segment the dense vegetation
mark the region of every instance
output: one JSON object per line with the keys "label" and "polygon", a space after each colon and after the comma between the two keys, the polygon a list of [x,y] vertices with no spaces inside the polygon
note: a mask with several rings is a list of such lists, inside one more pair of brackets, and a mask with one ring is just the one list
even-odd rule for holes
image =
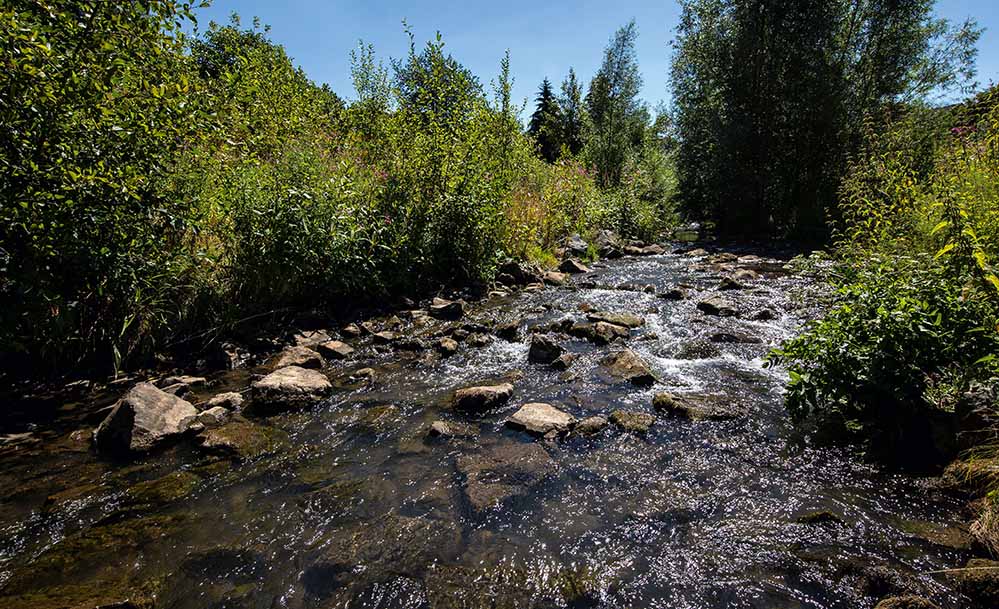
{"label": "dense vegetation", "polygon": [[667,145],[639,99],[633,23],[612,38],[601,69],[586,95],[571,69],[558,100],[548,84],[538,124],[525,134],[511,93],[510,58],[502,58],[498,77],[487,87],[447,52],[440,36],[385,67],[370,46],[360,45],[352,55],[355,91],[350,102],[308,79],[258,24],[217,26],[191,37],[182,34],[194,17],[188,4],[176,1],[8,0],[0,4],[0,33],[7,42],[0,52],[0,131],[0,347],[9,364],[133,364],[170,345],[275,309],[301,309],[430,290],[446,284],[486,282],[505,257],[546,262],[570,233],[612,228],[635,237],[656,237],[672,219],[669,208],[674,182]]}

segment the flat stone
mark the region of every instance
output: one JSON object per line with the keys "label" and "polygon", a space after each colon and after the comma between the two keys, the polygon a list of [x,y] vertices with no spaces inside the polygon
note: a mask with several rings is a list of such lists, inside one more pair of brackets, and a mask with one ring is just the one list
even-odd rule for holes
{"label": "flat stone", "polygon": [[610,421],[624,430],[635,433],[644,433],[648,431],[655,422],[655,417],[650,414],[641,412],[624,410],[616,410],[611,414]]}
{"label": "flat stone", "polygon": [[364,333],[363,329],[359,325],[352,323],[342,328],[341,332],[344,336],[352,338],[357,338],[361,337]]}
{"label": "flat stone", "polygon": [[738,418],[741,414],[734,409],[727,409],[708,403],[708,399],[690,396],[680,396],[667,392],[654,395],[653,405],[657,411],[670,415],[695,421],[710,420],[727,420]]}
{"label": "flat stone", "polygon": [[697,308],[705,314],[714,316],[731,317],[739,315],[736,307],[726,299],[718,295],[713,295],[702,300],[697,304]]}
{"label": "flat stone", "polygon": [[584,265],[579,261],[575,259],[568,259],[563,261],[559,267],[559,271],[569,274],[582,274],[590,272],[590,269]]}
{"label": "flat stone", "polygon": [[349,345],[341,341],[336,340],[332,340],[327,342],[319,344],[316,348],[319,353],[323,356],[333,360],[344,360],[349,358],[355,353],[355,349]]}
{"label": "flat stone", "polygon": [[316,403],[332,394],[332,383],[320,372],[296,366],[288,366],[275,371],[252,384],[254,407],[270,411],[300,408]]}
{"label": "flat stone", "polygon": [[244,403],[244,399],[241,393],[235,392],[226,392],[215,396],[207,401],[205,405],[208,409],[220,407],[233,411],[239,410]]}
{"label": "flat stone", "polygon": [[545,435],[551,432],[565,432],[575,421],[574,417],[548,404],[542,403],[528,403],[523,406],[507,420],[507,425],[515,429],[522,430],[535,435]]}
{"label": "flat stone", "polygon": [[645,320],[639,316],[629,313],[616,313],[595,311],[587,314],[587,319],[592,322],[603,322],[614,325],[629,328],[637,328],[645,324]]}
{"label": "flat stone", "polygon": [[185,375],[176,375],[174,376],[169,376],[162,379],[157,383],[157,387],[164,388],[176,385],[185,385],[192,388],[204,386],[207,382],[205,377]]}
{"label": "flat stone", "polygon": [[657,381],[648,365],[630,348],[611,354],[601,360],[601,365],[606,373],[612,378],[616,380],[628,382],[638,386],[651,386]]}
{"label": "flat stone", "polygon": [[478,437],[479,433],[478,427],[464,423],[452,421],[437,420],[432,423],[427,434],[430,437],[455,438],[473,438]]}
{"label": "flat stone", "polygon": [[500,506],[513,498],[526,495],[531,489],[555,471],[555,465],[548,453],[537,443],[518,443],[492,445],[484,448],[479,453],[464,455],[457,459],[456,466],[463,479],[463,493],[473,512],[479,514]]}
{"label": "flat stone", "polygon": [[512,397],[514,389],[513,385],[509,383],[503,383],[498,385],[470,387],[456,391],[453,400],[454,407],[461,410],[480,412],[488,411],[505,403]]}
{"label": "flat stone", "polygon": [[573,433],[584,435],[593,435],[602,431],[609,423],[607,418],[600,416],[594,416],[579,420],[572,429]]}
{"label": "flat stone", "polygon": [[434,298],[429,309],[430,315],[436,318],[455,321],[464,316],[465,312],[465,304],[461,301],[452,301],[440,298]]}
{"label": "flat stone", "polygon": [[98,451],[106,454],[120,455],[151,450],[160,444],[185,432],[198,415],[197,409],[187,401],[163,391],[148,383],[139,383],[129,390],[94,431],[94,438]]}
{"label": "flat stone", "polygon": [[735,281],[742,282],[759,280],[761,277],[759,273],[750,269],[739,269],[733,273],[732,277]]}
{"label": "flat stone", "polygon": [[321,331],[307,331],[296,334],[292,339],[292,341],[295,346],[312,347],[331,340],[330,336],[327,332],[319,330]]}
{"label": "flat stone", "polygon": [[229,422],[219,427],[207,430],[198,435],[202,449],[210,453],[219,454],[239,460],[250,460],[266,454],[273,454],[286,447],[288,443],[288,434],[278,429],[254,423],[237,416]]}
{"label": "flat stone", "polygon": [[543,275],[544,283],[556,286],[564,286],[569,280],[569,274],[555,271],[546,271]]}
{"label": "flat stone", "polygon": [[390,331],[373,332],[372,336],[375,342],[381,344],[389,344],[397,340],[397,335]]}
{"label": "flat stone", "polygon": [[302,346],[293,346],[285,349],[278,357],[274,365],[275,370],[289,366],[295,366],[310,369],[321,369],[324,363],[322,357],[315,351],[308,347]]}

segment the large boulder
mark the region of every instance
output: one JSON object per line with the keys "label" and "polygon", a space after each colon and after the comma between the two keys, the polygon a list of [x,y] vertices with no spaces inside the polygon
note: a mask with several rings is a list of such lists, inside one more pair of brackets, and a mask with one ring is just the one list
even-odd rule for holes
{"label": "large boulder", "polygon": [[594,311],[587,314],[587,319],[593,322],[605,322],[613,325],[622,326],[628,328],[637,328],[645,324],[644,319],[636,315],[629,313],[615,313],[599,311]]}
{"label": "large boulder", "polygon": [[604,372],[614,380],[627,382],[639,386],[651,386],[656,382],[656,378],[647,364],[631,349],[626,349],[606,356],[600,362]]}
{"label": "large boulder", "polygon": [[305,407],[322,400],[332,394],[332,383],[320,372],[296,366],[288,366],[275,371],[252,384],[254,408],[265,411],[277,411]]}
{"label": "large boulder", "polygon": [[537,334],[532,336],[530,348],[528,355],[528,360],[533,363],[550,364],[557,360],[566,350],[549,336]]}
{"label": "large boulder", "polygon": [[456,409],[475,412],[482,412],[490,410],[505,403],[512,397],[514,389],[511,383],[503,383],[496,385],[470,387],[456,391],[453,400],[453,404]]}
{"label": "large boulder", "polygon": [[457,459],[456,466],[463,479],[463,493],[473,512],[479,514],[500,506],[507,501],[526,494],[555,470],[555,465],[545,449],[535,443],[506,443],[485,447],[478,453],[465,455]]}
{"label": "large boulder", "polygon": [[139,383],[129,390],[94,431],[94,440],[98,451],[111,455],[148,452],[164,442],[186,432],[199,413],[197,409],[187,401],[163,391],[148,383]]}
{"label": "large boulder", "polygon": [[574,417],[548,404],[542,403],[528,403],[523,406],[508,419],[507,425],[513,428],[525,431],[529,433],[542,436],[552,432],[563,432],[569,429],[575,422]]}

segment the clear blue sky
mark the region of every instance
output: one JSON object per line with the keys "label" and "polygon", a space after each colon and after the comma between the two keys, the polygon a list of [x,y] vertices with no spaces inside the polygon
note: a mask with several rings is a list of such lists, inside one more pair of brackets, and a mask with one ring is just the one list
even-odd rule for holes
{"label": "clear blue sky", "polygon": [[[673,37],[679,11],[675,0],[532,0],[480,1],[466,0],[408,1],[398,0],[213,0],[212,6],[198,13],[203,27],[211,20],[226,22],[231,12],[237,11],[248,25],[254,15],[272,27],[271,35],[316,82],[329,84],[339,95],[350,98],[353,94],[349,71],[349,53],[360,38],[374,45],[382,59],[404,57],[409,44],[401,22],[406,18],[421,46],[440,30],[451,53],[486,84],[498,73],[499,62],[506,49],[510,49],[515,100],[533,99],[538,85],[547,75],[557,86],[572,65],[585,85],[600,65],[603,50],[614,30],[634,17],[639,27],[638,58],[644,80],[643,98],[652,105],[668,98],[669,42]],[[982,83],[999,82],[999,0],[940,0],[937,5],[940,16],[956,21],[973,16],[986,28],[980,43],[978,80]]]}

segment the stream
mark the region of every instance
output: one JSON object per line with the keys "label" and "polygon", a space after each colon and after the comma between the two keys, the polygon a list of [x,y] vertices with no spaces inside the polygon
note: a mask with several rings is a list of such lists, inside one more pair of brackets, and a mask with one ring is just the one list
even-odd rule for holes
{"label": "stream", "polygon": [[[764,366],[764,355],[822,312],[816,280],[786,271],[782,259],[738,252],[726,258],[668,254],[605,261],[561,286],[496,293],[474,303],[460,322],[403,319],[396,331],[407,338],[451,333],[464,340],[453,356],[376,344],[370,338],[348,339],[357,352],[351,359],[327,362],[323,371],[335,385],[332,397],[305,409],[268,416],[245,414],[245,424],[257,440],[254,450],[235,457],[207,452],[188,439],[144,459],[119,463],[97,457],[83,431],[94,428],[129,384],[13,405],[0,437],[0,608],[356,608],[795,608],[872,607],[884,596],[919,593],[947,609],[972,607],[937,571],[963,565],[970,555],[960,499],[940,489],[935,480],[883,470],[844,450],[813,446],[795,432],[782,405],[786,372]],[[610,423],[595,433],[536,437],[505,424],[522,404],[545,402],[580,420],[623,410],[653,414],[656,422],[643,434]],[[633,313],[645,321],[626,338],[604,346],[560,332],[562,319],[583,320],[587,311]],[[456,411],[450,402],[457,388],[510,381],[515,391],[509,402],[479,415]],[[659,380],[651,387],[608,380],[599,362],[626,346],[642,357]],[[692,420],[656,411],[652,398],[664,391],[728,408],[724,420]],[[574,356],[565,371],[528,361],[531,330],[549,327],[555,340]],[[186,398],[194,404],[222,391],[244,391],[265,365],[209,374],[209,383]],[[718,293],[738,308],[738,316],[706,315],[696,304]],[[718,291],[721,278],[740,268],[760,274],[742,289]],[[435,421],[447,422],[452,433],[430,438],[427,431]],[[514,322],[520,336],[501,338],[492,329]],[[680,285],[688,295],[679,301],[661,297]]]}

